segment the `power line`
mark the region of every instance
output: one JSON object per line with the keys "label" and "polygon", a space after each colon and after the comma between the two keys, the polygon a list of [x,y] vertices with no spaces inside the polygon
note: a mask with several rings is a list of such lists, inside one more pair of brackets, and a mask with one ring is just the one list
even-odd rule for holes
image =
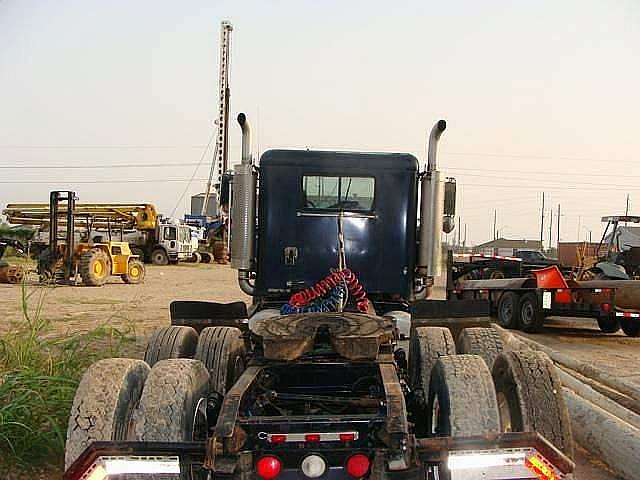
{"label": "power line", "polygon": [[478,152],[441,152],[441,155],[462,156],[472,156],[506,158],[544,159],[555,160],[582,161],[603,162],[608,164],[613,163],[636,163],[631,160],[627,159],[619,161],[608,159],[589,157],[573,157],[557,155],[538,155],[514,153],[513,154]]}
{"label": "power line", "polygon": [[171,214],[171,217],[173,217],[180,203],[186,194],[194,179],[196,174],[206,155],[210,148],[212,142],[216,133],[216,129],[212,129],[212,131],[208,141],[192,174],[185,188],[177,201]]}
{"label": "power line", "polygon": [[[549,186],[538,183],[527,185],[520,184],[516,185],[512,184],[508,185],[492,184],[464,183],[465,187],[481,187],[492,188],[515,189],[521,190],[522,189],[533,189],[539,191],[542,186],[547,191],[552,191],[555,189],[560,192],[567,190],[580,190],[588,193],[583,187],[575,187],[558,184]],[[607,186],[608,190],[623,191],[625,192],[629,191],[629,186],[625,186],[621,188],[615,188],[615,186],[609,186],[605,184],[598,184],[601,186]]]}
{"label": "power line", "polygon": [[[447,171],[460,171],[463,175],[465,171],[477,172],[478,171],[483,172],[519,174],[530,175],[548,175],[565,176],[569,175],[573,176],[604,177],[611,177],[620,178],[621,174],[593,173],[595,174],[568,172],[556,172],[532,170],[528,171],[526,170],[500,169],[473,168],[457,167],[452,167],[444,166],[443,169]],[[624,174],[624,178],[640,178],[640,175],[630,175]]]}
{"label": "power line", "polygon": [[[0,181],[0,184],[60,184],[64,183],[69,184],[110,184],[133,183],[180,183],[185,182],[189,183],[195,179],[193,178],[189,179],[124,179],[102,180],[59,180],[37,181]],[[197,181],[206,181],[206,178],[198,178]]]}
{"label": "power line", "polygon": [[[567,182],[559,180],[554,180],[538,181],[534,179],[529,179],[510,177],[502,175],[499,176],[495,175],[486,175],[465,173],[464,176],[482,178],[504,180],[509,180],[527,182],[525,185],[531,185],[535,180],[535,184],[539,187],[543,185],[549,185],[556,186],[560,185],[564,187]],[[615,183],[589,182],[577,182],[572,180],[571,185],[578,185],[608,187],[619,187],[624,185],[619,182]],[[638,188],[634,185],[629,185],[624,189],[634,188]],[[521,185],[513,185],[517,187]],[[469,183],[463,183],[467,185]]]}
{"label": "power line", "polygon": [[107,150],[134,149],[200,149],[204,147],[204,145],[155,145],[151,144],[127,145],[126,144],[120,145],[19,145],[6,144],[0,145],[0,149],[11,149],[22,150],[26,149],[45,150],[98,150],[102,149]]}
{"label": "power line", "polygon": [[100,169],[123,168],[151,168],[174,167],[181,167],[198,166],[202,163],[181,163],[176,162],[172,163],[135,163],[123,164],[113,163],[115,164],[108,163],[97,165],[25,165],[9,166],[1,165],[0,169],[79,169]]}

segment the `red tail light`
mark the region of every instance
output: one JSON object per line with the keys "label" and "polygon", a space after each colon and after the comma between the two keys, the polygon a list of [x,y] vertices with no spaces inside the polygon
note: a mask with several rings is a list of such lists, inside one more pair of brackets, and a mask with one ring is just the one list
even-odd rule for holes
{"label": "red tail light", "polygon": [[305,442],[320,442],[320,434],[306,434],[305,437]]}
{"label": "red tail light", "polygon": [[258,476],[265,480],[273,480],[281,473],[282,469],[282,465],[280,461],[277,457],[267,455],[262,457],[257,461],[256,468],[256,472]]}
{"label": "red tail light", "polygon": [[354,433],[342,433],[340,434],[339,435],[339,440],[343,442],[354,441],[356,436]]}
{"label": "red tail light", "polygon": [[366,475],[369,470],[370,466],[370,462],[369,458],[365,455],[361,453],[357,453],[348,458],[346,465],[346,470],[349,476],[355,479],[361,478]]}
{"label": "red tail light", "polygon": [[611,310],[611,304],[609,303],[603,303],[601,306],[602,311],[606,312],[610,312]]}

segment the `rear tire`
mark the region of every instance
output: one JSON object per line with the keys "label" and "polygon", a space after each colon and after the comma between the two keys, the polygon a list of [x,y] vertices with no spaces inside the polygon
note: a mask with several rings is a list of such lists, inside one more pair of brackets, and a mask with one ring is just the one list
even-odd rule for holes
{"label": "rear tire", "polygon": [[499,432],[500,428],[500,420],[495,390],[490,372],[482,358],[474,355],[456,355],[441,357],[436,363],[431,376],[429,400],[427,410],[428,430],[432,436],[467,436],[482,435]]}
{"label": "rear tire", "polygon": [[203,414],[201,398],[204,402],[206,413],[206,400],[208,379],[208,374],[201,362],[189,359],[170,359],[159,362],[151,369],[144,387],[140,401],[133,415],[133,431],[135,440],[149,442],[178,442],[193,441],[196,433],[197,420],[196,413]]}
{"label": "rear tire", "polygon": [[518,305],[519,307],[518,295],[514,292],[509,291],[502,294],[498,303],[497,310],[497,322],[501,327],[509,329],[515,329],[518,325],[518,312],[519,314]]}
{"label": "rear tire", "polygon": [[538,305],[538,301],[536,295],[530,291],[522,296],[519,303],[519,326],[524,332],[531,333],[536,333],[541,330],[544,322],[544,316]]}
{"label": "rear tire", "polygon": [[568,411],[562,393],[562,386],[552,362],[545,353],[533,351],[517,351],[513,352],[503,352],[494,363],[493,374],[501,417],[501,431],[538,432],[572,459],[574,455],[574,448]]}
{"label": "rear tire", "polygon": [[621,328],[626,335],[630,337],[640,337],[640,319],[628,318],[622,317],[620,321]]}
{"label": "rear tire", "polygon": [[191,258],[191,263],[200,263],[202,258],[200,253],[198,252],[193,252]]}
{"label": "rear tire", "polygon": [[621,326],[620,323],[616,317],[612,315],[605,317],[601,317],[597,319],[598,325],[600,329],[603,333],[615,333],[619,331]]}
{"label": "rear tire", "polygon": [[200,252],[201,258],[201,263],[211,263],[211,262],[213,259],[213,257],[211,253],[207,252]]}
{"label": "rear tire", "polygon": [[81,254],[79,264],[79,272],[82,278],[83,284],[87,286],[99,286],[104,285],[111,274],[111,263],[109,258],[105,252],[98,248],[92,248]]}
{"label": "rear tire", "polygon": [[150,370],[147,364],[140,360],[116,358],[101,360],[90,366],[83,376],[77,389],[71,410],[66,438],[65,455],[65,469],[69,467],[93,441],[125,441],[131,439],[130,428],[133,409],[140,398],[144,384]]}
{"label": "rear tire", "polygon": [[451,333],[449,329],[444,327],[416,327],[410,339],[409,346],[409,377],[412,390],[423,397],[417,402],[425,405],[429,397],[429,384],[432,370],[438,359],[442,356],[456,355],[456,347]]}
{"label": "rear tire", "polygon": [[152,252],[151,256],[151,260],[154,265],[168,265],[169,263],[169,258],[167,252],[162,248],[157,248]]}
{"label": "rear tire", "polygon": [[123,281],[128,284],[139,284],[144,280],[145,276],[145,269],[144,265],[141,260],[135,259],[131,259],[128,263],[128,269],[127,273],[122,275]]}
{"label": "rear tire", "polygon": [[169,326],[155,330],[148,342],[144,357],[145,362],[151,366],[162,360],[180,358],[192,358],[195,352],[198,341],[198,334],[194,328],[186,326]]}
{"label": "rear tire", "polygon": [[463,354],[470,354],[479,356],[485,361],[490,371],[496,358],[504,349],[504,344],[497,330],[490,327],[471,327],[462,330],[457,340],[456,347],[457,352]]}
{"label": "rear tire", "polygon": [[224,396],[244,371],[245,365],[244,359],[246,352],[244,341],[240,330],[233,327],[221,327],[208,327],[202,330],[196,348],[194,359],[199,360],[203,363],[209,372],[210,378],[210,392],[215,392]]}

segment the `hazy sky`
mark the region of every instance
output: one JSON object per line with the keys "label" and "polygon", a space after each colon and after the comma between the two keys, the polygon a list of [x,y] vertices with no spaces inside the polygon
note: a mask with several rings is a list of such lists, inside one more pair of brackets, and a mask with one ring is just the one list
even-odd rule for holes
{"label": "hazy sky", "polygon": [[[8,202],[47,201],[51,189],[75,189],[83,202],[152,202],[164,213],[184,213],[189,195],[203,191],[211,157],[207,156],[182,202],[178,202],[209,138],[217,108],[217,76],[220,20],[232,21],[231,117],[244,110],[252,121],[260,151],[277,146],[411,152],[424,161],[426,133],[438,118],[449,122],[441,144],[440,167],[459,181],[459,212],[471,242],[482,242],[492,237],[493,209],[497,209],[500,234],[509,237],[539,238],[541,191],[547,192],[547,206],[562,205],[561,240],[585,239],[590,228],[599,239],[602,215],[624,213],[626,194],[631,195],[631,213],[640,214],[640,8],[639,0],[378,2],[374,1],[58,1],[0,0],[0,209]],[[78,168],[86,165],[184,164],[170,167]],[[238,160],[240,132],[234,121],[231,130],[231,159]],[[66,166],[74,168],[24,169],[33,166]],[[149,181],[121,183],[121,179]]]}

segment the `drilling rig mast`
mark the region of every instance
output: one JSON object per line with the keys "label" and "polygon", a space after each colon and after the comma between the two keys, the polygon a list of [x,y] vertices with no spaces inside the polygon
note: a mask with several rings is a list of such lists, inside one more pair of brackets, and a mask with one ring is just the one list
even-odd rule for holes
{"label": "drilling rig mast", "polygon": [[212,184],[216,188],[219,199],[220,189],[220,184],[223,173],[227,171],[228,167],[228,125],[230,92],[229,83],[230,50],[232,26],[229,21],[222,21],[221,25],[220,42],[219,90],[218,117],[216,121],[217,131],[214,153],[202,208],[201,215],[206,216]]}

